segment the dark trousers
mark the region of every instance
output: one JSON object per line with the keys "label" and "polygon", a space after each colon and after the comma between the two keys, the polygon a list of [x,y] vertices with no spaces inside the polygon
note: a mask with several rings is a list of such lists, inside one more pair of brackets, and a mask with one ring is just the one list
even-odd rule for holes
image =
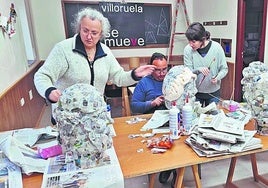
{"label": "dark trousers", "polygon": [[215,102],[217,104],[220,100],[220,90],[215,91],[217,92],[209,93],[199,93],[201,92],[196,93],[196,101],[198,101],[201,103],[202,107],[203,105],[206,106],[213,102]]}

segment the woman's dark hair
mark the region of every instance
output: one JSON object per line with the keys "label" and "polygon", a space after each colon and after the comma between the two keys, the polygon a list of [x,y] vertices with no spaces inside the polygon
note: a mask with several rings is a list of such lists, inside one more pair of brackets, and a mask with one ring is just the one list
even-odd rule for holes
{"label": "woman's dark hair", "polygon": [[152,64],[154,60],[158,59],[162,60],[163,59],[167,60],[166,56],[160,53],[156,52],[152,54],[150,61],[150,66]]}
{"label": "woman's dark hair", "polygon": [[208,31],[206,31],[206,40],[210,40],[210,32]]}
{"label": "woman's dark hair", "polygon": [[185,36],[186,34],[187,39],[190,41],[194,40],[199,41],[204,41],[205,39],[209,40],[210,38],[210,32],[206,31],[203,25],[202,24],[198,22],[195,22],[191,24],[186,31]]}

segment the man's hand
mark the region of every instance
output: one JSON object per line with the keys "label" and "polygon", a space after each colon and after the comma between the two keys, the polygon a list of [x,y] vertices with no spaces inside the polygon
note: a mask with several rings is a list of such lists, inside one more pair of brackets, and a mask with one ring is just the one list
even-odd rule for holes
{"label": "man's hand", "polygon": [[162,96],[160,96],[156,98],[151,102],[151,104],[153,107],[162,105],[164,102],[164,97]]}

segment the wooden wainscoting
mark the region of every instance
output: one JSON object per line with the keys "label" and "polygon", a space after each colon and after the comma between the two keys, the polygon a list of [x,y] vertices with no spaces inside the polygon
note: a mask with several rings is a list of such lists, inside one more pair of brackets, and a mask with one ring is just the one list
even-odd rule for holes
{"label": "wooden wainscoting", "polygon": [[221,98],[224,99],[230,99],[232,96],[234,88],[235,90],[234,85],[234,80],[235,64],[233,63],[227,62],[228,66],[228,73],[224,79],[222,80],[221,87]]}
{"label": "wooden wainscoting", "polygon": [[[33,80],[34,74],[42,64],[44,62],[40,62],[35,65],[19,80],[2,94],[0,96],[0,131],[12,130],[15,129],[38,126],[41,116],[46,104],[44,99],[38,94],[35,88]],[[33,97],[30,100],[30,96],[29,92],[31,92]],[[21,100],[24,100],[24,106],[21,105]]]}

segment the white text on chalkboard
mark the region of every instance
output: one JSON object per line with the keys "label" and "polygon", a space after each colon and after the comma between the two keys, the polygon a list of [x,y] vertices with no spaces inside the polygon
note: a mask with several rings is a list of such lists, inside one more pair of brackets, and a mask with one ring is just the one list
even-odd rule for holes
{"label": "white text on chalkboard", "polygon": [[127,12],[134,13],[143,13],[143,6],[139,6],[138,4],[131,5],[133,4],[127,5],[129,4],[120,4],[122,5],[118,4],[110,3],[106,3],[99,6],[101,7],[101,11],[104,12],[122,12],[129,13]]}
{"label": "white text on chalkboard", "polygon": [[144,46],[145,44],[145,39],[141,37],[139,38],[120,38],[119,31],[115,29],[113,29],[108,35],[104,42],[107,46],[114,47],[133,46]]}

